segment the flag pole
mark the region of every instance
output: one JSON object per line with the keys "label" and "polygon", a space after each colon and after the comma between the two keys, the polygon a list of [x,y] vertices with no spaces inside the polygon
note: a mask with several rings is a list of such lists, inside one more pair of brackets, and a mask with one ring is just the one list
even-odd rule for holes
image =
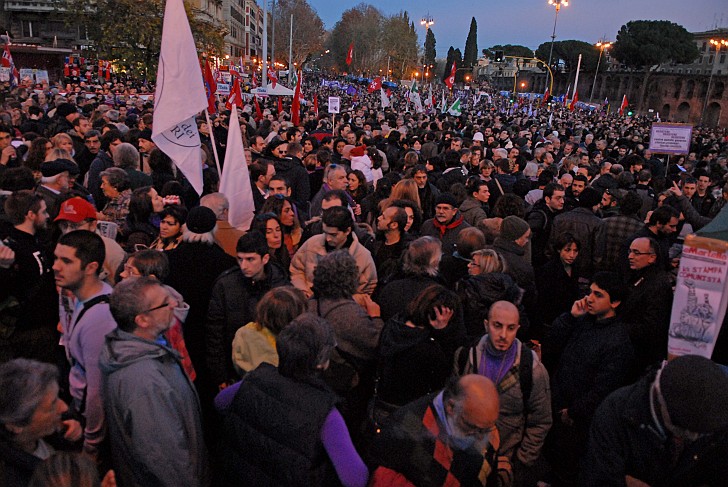
{"label": "flag pole", "polygon": [[[205,112],[206,120],[208,126],[211,143],[218,175],[221,176],[222,174],[217,150],[213,132],[214,132],[212,123],[211,122],[208,110],[206,109],[203,111]],[[233,107],[235,110],[237,108]]]}

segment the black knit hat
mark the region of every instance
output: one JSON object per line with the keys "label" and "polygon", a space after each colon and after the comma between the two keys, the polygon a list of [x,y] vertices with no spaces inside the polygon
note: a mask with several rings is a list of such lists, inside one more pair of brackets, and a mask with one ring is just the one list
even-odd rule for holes
{"label": "black knit hat", "polygon": [[214,212],[210,209],[206,207],[198,206],[189,211],[186,222],[187,229],[191,232],[197,234],[204,234],[213,230],[216,225],[216,217]]}
{"label": "black knit hat", "polygon": [[697,433],[711,433],[728,427],[728,375],[717,364],[706,358],[694,355],[688,355],[674,359],[667,364],[662,371],[660,379],[660,389],[666,404],[671,421],[676,426]]}
{"label": "black knit hat", "polygon": [[435,206],[442,204],[447,204],[454,208],[458,208],[457,201],[453,195],[449,193],[441,193],[435,200]]}

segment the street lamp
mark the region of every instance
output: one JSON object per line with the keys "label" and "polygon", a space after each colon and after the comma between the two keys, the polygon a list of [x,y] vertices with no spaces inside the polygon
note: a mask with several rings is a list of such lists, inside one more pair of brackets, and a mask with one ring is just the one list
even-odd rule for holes
{"label": "street lamp", "polygon": [[[430,28],[434,23],[434,19],[430,16],[429,11],[426,16],[421,19],[420,24],[425,27],[426,31],[425,40],[425,44],[427,39],[427,34]],[[425,51],[423,55],[423,73],[426,73],[427,69],[426,48],[425,46]]]}
{"label": "street lamp", "polygon": [[590,95],[589,102],[591,103],[593,98],[597,76],[603,51],[610,48],[612,44],[612,42],[601,41],[596,44],[596,47],[600,48],[600,52],[595,72],[593,84]]}
{"label": "street lamp", "polygon": [[713,59],[713,63],[711,64],[709,81],[706,94],[703,108],[701,114],[700,125],[702,125],[706,109],[709,101],[710,95],[710,91],[713,77],[714,67],[716,61],[718,57],[721,46],[728,46],[728,40],[722,39],[709,39],[710,45],[715,46],[716,53]]}
{"label": "street lamp", "polygon": [[[569,5],[568,0],[548,0],[548,4],[555,6],[555,18],[553,30],[551,38],[551,42],[549,58],[548,65],[551,66],[552,60],[553,48],[556,35],[555,35],[558,16],[560,9]],[[553,81],[553,74],[550,73],[552,77],[552,83]]]}

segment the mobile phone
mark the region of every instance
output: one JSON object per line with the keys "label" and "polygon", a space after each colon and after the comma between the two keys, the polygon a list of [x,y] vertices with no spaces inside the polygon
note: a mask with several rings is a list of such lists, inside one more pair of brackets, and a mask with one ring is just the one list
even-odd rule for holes
{"label": "mobile phone", "polygon": [[21,147],[19,146],[23,145],[23,141],[21,140],[16,139],[11,141],[11,145],[16,148]]}

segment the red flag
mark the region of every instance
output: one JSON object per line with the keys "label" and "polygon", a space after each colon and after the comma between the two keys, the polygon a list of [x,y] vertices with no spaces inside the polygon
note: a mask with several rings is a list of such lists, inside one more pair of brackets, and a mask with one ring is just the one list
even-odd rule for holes
{"label": "red flag", "polygon": [[254,104],[256,112],[256,116],[254,120],[259,121],[263,119],[263,116],[262,111],[257,100],[257,96],[254,96]]}
{"label": "red flag", "polygon": [[257,88],[258,85],[256,77],[256,73],[254,71],[252,74],[251,83],[253,88]]}
{"label": "red flag", "polygon": [[63,70],[64,77],[69,77],[70,75],[70,68],[69,63],[64,63],[64,72]]}
{"label": "red flag", "polygon": [[350,66],[353,60],[354,43],[352,42],[349,47],[346,59],[346,63],[349,67]]}
{"label": "red flag", "polygon": [[282,99],[279,95],[277,98],[278,114],[282,113],[283,111],[283,106]]}
{"label": "red flag", "polygon": [[2,59],[1,63],[3,67],[7,67],[11,68],[11,73],[12,78],[11,83],[14,87],[19,77],[19,73],[14,64],[12,56],[9,47],[9,42],[5,44],[5,48],[2,54]]}
{"label": "red flag", "polygon": [[313,106],[316,115],[317,117],[319,113],[318,100],[318,96],[315,94],[314,93]]}
{"label": "red flag", "polygon": [[270,79],[272,84],[272,88],[275,89],[278,79],[275,70],[269,67],[267,73],[268,78]]}
{"label": "red flag", "polygon": [[208,103],[208,113],[216,113],[215,94],[217,90],[217,85],[212,73],[209,63],[207,59],[205,59],[203,71],[203,82],[205,87],[206,95]]}
{"label": "red flag", "polygon": [[452,89],[454,85],[455,81],[456,68],[456,64],[457,63],[453,62],[450,74],[446,79],[445,82],[449,89]]}
{"label": "red flag", "polygon": [[381,77],[377,77],[373,79],[372,80],[368,86],[367,90],[370,94],[378,90],[382,87],[382,79]]}
{"label": "red flag", "polygon": [[303,82],[302,75],[302,71],[299,71],[298,78],[298,82],[296,86],[291,109],[291,116],[294,126],[298,126],[300,122],[300,106],[301,86]]}
{"label": "red flag", "polygon": [[546,88],[541,105],[544,106],[546,106],[548,102],[548,98],[550,97],[550,92],[548,88]]}
{"label": "red flag", "polygon": [[619,110],[619,114],[620,116],[623,115],[624,110],[628,108],[629,105],[627,100],[626,93],[623,97],[623,99]]}
{"label": "red flag", "polygon": [[576,104],[578,101],[579,100],[578,95],[578,91],[575,91],[574,94],[573,98],[569,106],[569,110],[573,112],[576,107]]}
{"label": "red flag", "polygon": [[239,81],[237,78],[235,78],[232,89],[229,96],[225,106],[228,110],[232,110],[232,105],[235,104],[240,107],[243,107],[241,89]]}
{"label": "red flag", "polygon": [[110,61],[106,61],[105,63],[105,67],[106,71],[105,76],[106,80],[109,81],[111,77],[111,65]]}
{"label": "red flag", "polygon": [[98,77],[99,79],[103,78],[103,61],[98,60]]}
{"label": "red flag", "polygon": [[391,97],[392,95],[391,89],[388,88],[385,92],[387,96],[387,97]]}

